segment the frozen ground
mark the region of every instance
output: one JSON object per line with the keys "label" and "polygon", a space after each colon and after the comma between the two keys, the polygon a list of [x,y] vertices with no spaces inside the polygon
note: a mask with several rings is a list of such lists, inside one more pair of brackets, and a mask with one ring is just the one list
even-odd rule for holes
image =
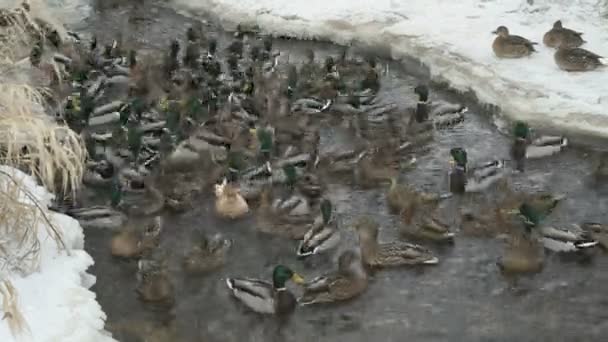
{"label": "frozen ground", "polygon": [[[88,289],[95,283],[95,277],[86,272],[87,268],[93,264],[93,260],[84,250],[84,237],[82,229],[76,220],[62,214],[52,213],[49,218],[60,232],[67,250],[60,249],[44,227],[40,227],[38,235],[40,243],[40,262],[38,270],[24,277],[14,273],[6,273],[4,267],[1,274],[12,282],[18,295],[18,307],[26,322],[26,328],[20,339],[15,339],[9,330],[7,318],[0,321],[0,341],[7,342],[18,340],[23,341],[49,342],[53,341],[70,342],[108,342],[115,341],[103,331],[106,316],[97,302],[94,293]],[[52,197],[45,189],[37,185],[33,179],[20,171],[0,165],[0,171],[12,173],[15,178],[23,180],[26,189],[34,195],[41,205],[47,205]],[[7,180],[6,176],[0,175],[0,186],[5,186]],[[23,194],[22,199],[28,203],[33,203]],[[2,315],[6,314],[0,309]]]}
{"label": "frozen ground", "polygon": [[[178,7],[190,10],[208,11],[226,21],[257,23],[265,31],[276,34],[308,38],[321,38],[343,43],[355,40],[375,47],[389,47],[394,58],[406,55],[417,58],[429,67],[434,79],[449,81],[452,87],[462,91],[473,90],[481,102],[497,105],[507,117],[527,120],[536,125],[578,133],[608,136],[608,68],[588,73],[567,73],[559,70],[553,60],[553,51],[542,45],[542,35],[560,18],[565,26],[583,32],[588,43],[582,47],[608,57],[608,2],[604,0],[459,0],[428,0],[424,1],[402,0],[172,0]],[[490,33],[499,25],[506,25],[513,34],[521,35],[539,43],[538,52],[531,57],[517,60],[499,60],[493,54],[491,46],[494,36]]]}

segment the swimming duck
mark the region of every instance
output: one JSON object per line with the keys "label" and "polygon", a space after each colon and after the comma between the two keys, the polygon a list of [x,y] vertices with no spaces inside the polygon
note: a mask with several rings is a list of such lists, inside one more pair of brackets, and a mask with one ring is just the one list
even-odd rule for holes
{"label": "swimming duck", "polygon": [[290,280],[297,284],[303,284],[304,280],[301,276],[285,266],[281,265],[277,265],[273,271],[272,283],[256,279],[246,278],[229,278],[225,280],[228,287],[232,292],[233,296],[243,303],[250,309],[256,312],[264,314],[269,314],[284,315],[292,313],[297,303],[295,296],[286,288],[286,282]]}
{"label": "swimming duck", "polygon": [[606,65],[599,60],[604,57],[582,48],[574,47],[565,47],[559,46],[554,55],[554,59],[558,67],[562,70],[570,72],[578,72],[591,71]]}
{"label": "swimming duck", "polygon": [[160,241],[160,233],[162,229],[162,220],[160,216],[157,216],[150,221],[144,222],[143,226],[139,225],[140,222],[133,223],[129,222],[123,230],[113,236],[110,246],[112,255],[115,256],[125,258],[132,258],[144,255],[156,248]]}
{"label": "swimming duck", "polygon": [[336,247],[342,238],[332,211],[332,204],[328,199],[324,199],[321,203],[320,208],[321,212],[321,216],[316,218],[315,220],[299,245],[297,251],[297,255],[300,257],[305,257],[320,253]]}
{"label": "swimming duck", "polygon": [[377,240],[379,231],[379,224],[368,218],[361,218],[355,227],[359,238],[359,245],[364,263],[368,266],[373,268],[423,264],[428,265],[436,264],[440,261],[428,250],[418,245],[401,242],[384,243],[380,244]]}
{"label": "swimming duck", "polygon": [[497,263],[498,267],[503,274],[509,276],[513,276],[521,274],[528,274],[540,272],[544,265],[544,255],[543,250],[535,239],[531,239],[521,236],[518,234],[513,234],[506,247],[504,253]]}
{"label": "swimming duck", "polygon": [[378,149],[368,149],[361,154],[353,167],[354,177],[357,184],[363,187],[367,188],[375,186],[379,184],[385,184],[389,182],[398,175],[398,166],[393,153],[384,153]]}
{"label": "swimming duck", "polygon": [[298,299],[299,305],[304,305],[328,303],[343,301],[351,299],[360,295],[367,289],[368,283],[368,278],[367,271],[363,268],[361,257],[355,252],[351,250],[347,250],[340,255],[338,261],[338,269],[334,272],[317,277],[304,285],[305,293]]}
{"label": "swimming duck", "polygon": [[424,205],[417,199],[413,199],[410,203],[401,213],[401,217],[402,225],[400,231],[402,235],[412,238],[427,240],[438,242],[443,242],[454,243],[454,233],[450,231],[450,226],[439,219],[435,214],[436,204]]}
{"label": "swimming duck", "polygon": [[161,303],[171,305],[174,301],[174,286],[167,273],[167,271],[160,271],[158,272],[147,273],[142,276],[141,281],[136,289],[140,299],[147,302]]}
{"label": "swimming duck", "polygon": [[185,271],[190,274],[202,274],[207,273],[220,267],[224,264],[228,252],[232,245],[232,242],[228,239],[223,238],[221,235],[217,234],[209,238],[203,237],[201,242],[185,255],[182,263]]}
{"label": "swimming duck", "polygon": [[249,212],[249,208],[247,203],[240,193],[238,188],[236,188],[232,185],[227,183],[227,179],[225,177],[221,184],[215,184],[215,194],[216,198],[215,203],[215,212],[221,217],[232,219],[240,218]]}
{"label": "swimming duck", "polygon": [[84,229],[109,229],[114,230],[120,228],[127,220],[126,216],[121,212],[105,206],[94,206],[82,208],[72,209],[68,210],[67,214],[75,218]]}
{"label": "swimming duck", "polygon": [[278,199],[272,202],[270,184],[263,189],[260,199],[260,205],[256,213],[256,227],[259,231],[270,234],[282,236],[292,239],[299,240],[303,239],[309,229],[311,224],[314,220],[313,216],[309,214],[309,205],[306,200],[300,197],[289,197],[285,199]]}
{"label": "swimming duck", "polygon": [[579,47],[585,43],[582,37],[583,33],[579,32],[563,27],[561,20],[557,20],[553,25],[552,29],[545,33],[543,37],[543,43],[547,46],[553,48],[557,48],[560,46],[566,48],[574,48]]}
{"label": "swimming duck", "polygon": [[389,209],[394,213],[400,213],[409,206],[412,201],[417,201],[421,203],[435,203],[440,200],[443,196],[424,192],[420,192],[408,185],[398,182],[396,178],[391,178],[391,185],[387,193],[387,201]]}
{"label": "swimming duck", "polygon": [[496,56],[500,58],[519,58],[531,55],[535,51],[534,47],[537,43],[531,41],[518,35],[510,35],[507,27],[503,26],[499,26],[496,30],[491,33],[498,35],[492,44],[492,48]]}
{"label": "swimming duck", "polygon": [[541,193],[539,194],[531,195],[521,203],[517,210],[514,212],[524,219],[524,223],[526,227],[537,227],[546,217],[552,213],[555,208],[564,197],[563,195],[555,195],[547,193]]}
{"label": "swimming duck", "polygon": [[561,136],[541,136],[535,139],[532,139],[529,126],[524,121],[517,121],[514,126],[514,140],[511,149],[511,157],[516,161],[516,167],[519,171],[523,171],[526,159],[535,159],[550,156],[561,152],[568,144],[568,139]]}
{"label": "swimming duck", "polygon": [[479,192],[484,190],[501,179],[506,175],[503,161],[497,160],[492,161],[481,164],[469,170],[467,166],[468,162],[467,152],[463,148],[457,147],[450,150],[451,159],[450,162],[451,166],[448,176],[450,192],[461,194],[465,192]]}
{"label": "swimming duck", "polygon": [[576,252],[588,248],[594,247],[600,243],[592,237],[590,233],[582,229],[578,226],[574,225],[570,228],[564,228],[562,227],[558,228],[544,225],[537,228],[542,243],[545,248],[555,252]]}
{"label": "swimming duck", "polygon": [[463,114],[469,110],[465,105],[442,102],[429,101],[429,87],[421,83],[414,88],[414,92],[418,97],[418,101],[414,116],[414,120],[419,124],[431,119],[433,125],[437,128],[449,127],[461,122],[465,119]]}

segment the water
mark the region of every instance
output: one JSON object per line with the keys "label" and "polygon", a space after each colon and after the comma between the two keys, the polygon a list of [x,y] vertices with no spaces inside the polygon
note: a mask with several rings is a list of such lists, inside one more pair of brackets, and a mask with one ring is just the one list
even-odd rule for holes
{"label": "water", "polygon": [[[314,266],[295,259],[296,242],[259,234],[253,230],[253,218],[231,223],[219,220],[212,213],[212,200],[206,195],[196,209],[177,216],[166,216],[161,248],[171,252],[171,271],[177,289],[176,304],[172,312],[158,310],[137,300],[135,294],[135,262],[118,261],[110,256],[109,247],[110,232],[86,230],[86,249],[97,262],[91,271],[98,277],[94,289],[108,318],[108,326],[120,341],[395,341],[541,341],[601,341],[608,331],[608,302],[604,285],[608,282],[608,258],[601,252],[588,264],[577,259],[548,255],[543,273],[522,280],[513,292],[494,264],[502,252],[502,243],[495,239],[478,239],[459,235],[453,248],[434,248],[441,261],[439,266],[419,269],[400,269],[375,273],[368,291],[356,300],[336,306],[299,308],[281,332],[273,319],[252,314],[231,298],[223,280],[229,276],[251,276],[269,279],[274,265],[283,263],[309,278],[332,268],[332,257],[317,261]],[[514,187],[526,190],[548,190],[567,194],[567,198],[551,218],[554,222],[569,223],[585,219],[608,221],[608,187],[593,183],[590,174],[592,164],[587,155],[591,151],[573,148],[551,159],[531,162],[525,175],[513,176]],[[445,171],[449,149],[454,146],[466,146],[472,159],[481,160],[507,156],[507,139],[497,131],[490,111],[477,105],[467,97],[439,90],[434,92],[433,97],[467,102],[471,111],[464,125],[438,134],[428,154],[419,156],[417,169],[402,176],[420,187],[432,190],[445,189]],[[127,6],[105,9],[79,24],[85,31],[98,33],[102,42],[115,37],[116,30],[128,30],[125,38],[140,48],[165,49],[170,38],[184,36],[189,19],[147,1],[144,20],[128,20],[132,13]],[[358,215],[369,214],[382,224],[380,239],[386,241],[397,238],[397,219],[387,212],[384,197],[385,189],[364,190],[342,184],[333,184],[327,189],[345,229],[345,249],[357,241],[347,227]],[[179,264],[196,231],[223,233],[235,243],[224,268],[204,277],[188,277],[182,273]],[[383,77],[382,102],[395,102],[405,109],[413,106],[413,86],[428,79],[425,70],[414,63],[391,63],[389,76]],[[319,59],[326,54],[339,54],[340,48],[330,44],[279,40],[276,47],[296,58],[307,48],[314,47]],[[492,194],[481,195],[466,202],[479,205],[492,198]],[[447,217],[459,204],[450,199],[445,208]]]}

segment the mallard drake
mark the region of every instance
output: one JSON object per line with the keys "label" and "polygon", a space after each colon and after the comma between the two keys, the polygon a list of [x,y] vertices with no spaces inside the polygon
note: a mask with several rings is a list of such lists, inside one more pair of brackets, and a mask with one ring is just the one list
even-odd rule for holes
{"label": "mallard drake", "polygon": [[608,225],[595,222],[584,222],[579,226],[587,232],[588,232],[592,239],[598,242],[600,246],[606,250],[608,250]]}
{"label": "mallard drake", "polygon": [[209,238],[203,237],[199,245],[194,246],[192,250],[185,255],[182,264],[185,271],[190,274],[203,274],[214,270],[222,266],[225,262],[226,256],[232,245],[232,241],[224,238],[221,235],[217,234]]}
{"label": "mallard drake", "polygon": [[450,150],[451,159],[450,162],[450,170],[448,176],[450,192],[461,194],[465,192],[479,192],[484,190],[501,179],[506,175],[503,161],[499,160],[490,161],[477,166],[471,169],[467,167],[468,163],[467,152],[462,148],[457,147]]}
{"label": "mallard drake", "polygon": [[379,231],[379,224],[368,218],[361,218],[355,227],[359,238],[359,245],[363,261],[367,266],[376,268],[379,267],[387,267],[422,264],[427,265],[437,264],[439,261],[429,250],[418,245],[401,242],[384,243],[380,244],[377,240]]}
{"label": "mallard drake", "polygon": [[575,225],[570,228],[559,228],[547,226],[541,226],[537,228],[542,243],[544,247],[554,252],[576,252],[588,248],[594,247],[599,244],[589,233]]}
{"label": "mallard drake", "polygon": [[320,207],[321,213],[321,217],[317,217],[299,245],[297,251],[297,255],[300,257],[305,257],[320,253],[336,247],[342,238],[332,211],[332,204],[328,199],[324,199],[321,203]]}
{"label": "mallard drake", "polygon": [[500,58],[519,58],[531,55],[532,53],[536,51],[534,47],[537,43],[531,41],[518,35],[511,35],[507,27],[503,26],[499,26],[496,30],[491,33],[498,35],[492,44],[492,48],[496,56]]}
{"label": "mallard drake", "polygon": [[533,140],[530,131],[528,124],[522,121],[517,121],[514,126],[513,135],[514,133],[514,140],[511,149],[511,157],[516,161],[516,167],[519,171],[523,171],[526,159],[535,159],[550,156],[561,152],[568,144],[568,139],[561,136],[541,136]]}
{"label": "mallard drake", "polygon": [[107,229],[114,230],[123,226],[127,219],[125,215],[121,212],[105,206],[94,206],[82,208],[72,209],[68,210],[67,214],[75,218],[84,229]]}
{"label": "mallard drake", "polygon": [[560,201],[565,197],[561,195],[556,195],[545,193],[542,193],[533,195],[523,201],[515,212],[524,219],[524,224],[528,227],[537,227],[547,216],[551,214]]}
{"label": "mallard drake", "polygon": [[414,88],[414,92],[418,97],[418,103],[414,114],[414,118],[417,123],[422,123],[432,118],[433,125],[438,128],[452,126],[463,121],[464,117],[463,114],[467,112],[468,108],[461,104],[456,104],[445,102],[431,102],[429,99],[429,87],[421,83]]}
{"label": "mallard drake", "polygon": [[215,203],[215,211],[220,217],[232,219],[240,218],[249,212],[248,204],[239,192],[239,189],[228,183],[226,178],[224,178],[223,183],[215,185],[215,194],[216,198]]}
{"label": "mallard drake", "polygon": [[130,223],[122,231],[114,235],[110,243],[111,255],[124,258],[134,258],[146,254],[158,246],[160,239],[160,233],[162,229],[162,220],[159,215],[148,222],[145,222],[143,226],[138,224],[140,222]]}
{"label": "mallard drake", "polygon": [[576,72],[591,71],[597,69],[598,67],[605,66],[600,60],[604,57],[582,48],[574,47],[565,47],[559,46],[554,55],[554,60],[558,67],[562,70],[570,72]]}
{"label": "mallard drake", "polygon": [[290,280],[297,284],[303,284],[304,280],[300,275],[294,272],[289,268],[283,265],[279,265],[274,268],[272,280],[272,283],[256,279],[246,278],[227,278],[226,283],[233,295],[250,309],[258,313],[282,315],[289,314],[294,310],[297,303],[295,296],[286,288],[286,282]]}
{"label": "mallard drake", "polygon": [[568,48],[574,48],[579,47],[585,43],[582,37],[583,33],[579,32],[563,27],[561,20],[557,20],[553,25],[552,29],[546,32],[543,37],[543,43],[547,46],[553,48],[563,47]]}
{"label": "mallard drake", "polygon": [[299,305],[304,305],[328,303],[343,301],[351,299],[360,295],[367,289],[368,283],[368,278],[367,271],[363,268],[361,257],[355,252],[351,250],[347,250],[341,254],[338,260],[338,269],[334,272],[317,277],[304,285],[305,293],[298,299]]}

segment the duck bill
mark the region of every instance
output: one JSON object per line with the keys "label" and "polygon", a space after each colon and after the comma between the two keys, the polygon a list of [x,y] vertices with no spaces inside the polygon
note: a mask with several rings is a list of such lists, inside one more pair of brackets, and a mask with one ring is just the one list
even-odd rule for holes
{"label": "duck bill", "polygon": [[303,277],[296,273],[294,273],[291,278],[292,281],[297,284],[303,284],[305,281]]}
{"label": "duck bill", "polygon": [[497,31],[495,30],[490,33],[494,34],[497,34]]}
{"label": "duck bill", "polygon": [[257,129],[256,128],[252,128],[250,130],[249,128],[250,135],[251,133],[254,137],[256,135],[257,131]]}

